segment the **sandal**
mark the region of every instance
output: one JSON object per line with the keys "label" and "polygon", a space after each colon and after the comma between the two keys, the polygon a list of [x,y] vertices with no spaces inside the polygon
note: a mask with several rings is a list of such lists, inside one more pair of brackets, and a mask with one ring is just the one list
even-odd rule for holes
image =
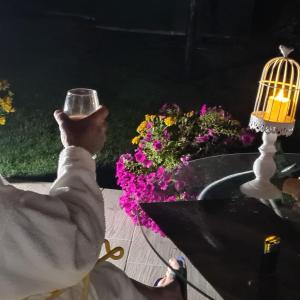
{"label": "sandal", "polygon": [[157,279],[154,284],[155,287],[158,287],[161,280],[170,276],[179,283],[182,296],[184,300],[187,300],[187,285],[186,281],[187,277],[187,273],[185,260],[183,256],[178,256],[175,258],[171,258],[169,261],[170,266],[175,270],[175,272],[170,268],[168,268],[166,273],[165,276]]}

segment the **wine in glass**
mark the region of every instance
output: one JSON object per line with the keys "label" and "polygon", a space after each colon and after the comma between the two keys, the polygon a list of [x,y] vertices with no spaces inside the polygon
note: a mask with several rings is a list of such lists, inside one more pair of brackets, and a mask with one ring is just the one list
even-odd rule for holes
{"label": "wine in glass", "polygon": [[81,119],[89,115],[95,111],[100,107],[97,92],[96,90],[85,88],[75,88],[68,91],[66,97],[63,110],[70,118],[77,120]]}

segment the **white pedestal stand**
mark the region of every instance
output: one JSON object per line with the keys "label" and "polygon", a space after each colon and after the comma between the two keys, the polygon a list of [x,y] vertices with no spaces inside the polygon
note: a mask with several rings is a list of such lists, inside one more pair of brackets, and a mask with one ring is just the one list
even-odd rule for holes
{"label": "white pedestal stand", "polygon": [[268,200],[281,198],[282,193],[279,189],[270,182],[271,177],[275,174],[276,170],[276,165],[274,161],[273,157],[276,151],[275,143],[277,139],[277,133],[266,133],[264,132],[262,137],[263,143],[259,150],[261,154],[254,163],[253,168],[254,173],[256,177],[255,179],[244,184],[240,188],[242,192],[249,197],[253,197],[264,201],[264,199]]}
{"label": "white pedestal stand", "polygon": [[280,216],[280,213],[275,204],[275,199],[281,198],[282,194],[280,190],[270,182],[271,177],[276,173],[276,165],[273,157],[276,152],[275,144],[278,135],[283,135],[288,136],[292,134],[294,127],[294,121],[289,123],[282,123],[266,121],[252,113],[250,118],[249,127],[258,132],[263,132],[263,143],[259,150],[261,154],[258,159],[254,162],[253,169],[256,178],[253,180],[244,184],[240,188],[241,192],[250,197],[258,198],[262,203],[266,204],[270,203],[276,213]]}

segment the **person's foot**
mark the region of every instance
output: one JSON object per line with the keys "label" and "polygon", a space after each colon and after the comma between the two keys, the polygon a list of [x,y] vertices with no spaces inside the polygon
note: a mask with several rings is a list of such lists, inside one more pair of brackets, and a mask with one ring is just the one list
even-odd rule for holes
{"label": "person's foot", "polygon": [[[187,299],[186,298],[186,283],[173,272],[171,268],[168,268],[165,275],[161,278],[156,281],[154,285],[157,287],[163,287],[166,292],[166,293],[170,293],[169,298],[166,294],[166,299],[183,300]],[[184,276],[186,276],[186,268],[184,259],[181,257],[177,257],[179,258],[173,258],[169,259],[169,264],[173,269],[178,271]]]}

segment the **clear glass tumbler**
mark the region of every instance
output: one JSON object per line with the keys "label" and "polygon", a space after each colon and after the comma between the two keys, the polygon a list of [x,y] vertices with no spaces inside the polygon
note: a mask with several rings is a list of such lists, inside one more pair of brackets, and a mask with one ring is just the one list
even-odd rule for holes
{"label": "clear glass tumbler", "polygon": [[100,107],[97,91],[92,89],[84,88],[75,88],[68,91],[66,97],[63,110],[70,118],[75,119],[81,119],[89,115],[95,111]]}

